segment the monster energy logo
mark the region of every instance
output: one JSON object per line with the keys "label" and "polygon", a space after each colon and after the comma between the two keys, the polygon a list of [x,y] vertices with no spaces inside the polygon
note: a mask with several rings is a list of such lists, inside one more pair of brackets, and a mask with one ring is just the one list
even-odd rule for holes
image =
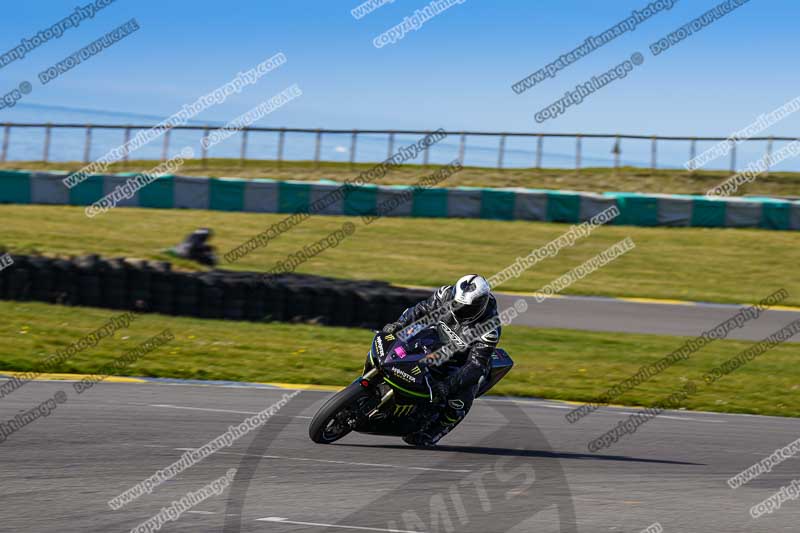
{"label": "monster energy logo", "polygon": [[416,406],[413,404],[408,404],[404,405],[400,404],[394,404],[394,416],[406,416],[411,414],[414,410]]}
{"label": "monster energy logo", "polygon": [[413,383],[416,381],[416,377],[396,367],[392,367],[391,370],[393,373],[402,379],[411,383]]}
{"label": "monster energy logo", "polygon": [[421,372],[421,368],[420,370],[419,366],[415,366],[411,371],[411,374],[415,376],[418,376]]}

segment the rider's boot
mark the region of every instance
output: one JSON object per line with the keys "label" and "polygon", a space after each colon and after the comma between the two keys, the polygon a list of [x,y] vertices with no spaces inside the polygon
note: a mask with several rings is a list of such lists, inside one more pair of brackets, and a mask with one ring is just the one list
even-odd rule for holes
{"label": "rider's boot", "polygon": [[451,431],[465,416],[464,403],[460,400],[455,399],[448,401],[448,406],[437,420],[429,424],[424,426],[418,431],[403,437],[404,442],[413,446],[422,447],[431,447],[435,446],[437,442]]}

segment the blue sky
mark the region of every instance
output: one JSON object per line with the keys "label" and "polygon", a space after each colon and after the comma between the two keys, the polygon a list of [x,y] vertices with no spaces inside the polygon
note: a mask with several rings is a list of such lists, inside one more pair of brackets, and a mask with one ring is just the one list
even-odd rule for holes
{"label": "blue sky", "polygon": [[[717,1],[684,0],[520,96],[511,91],[510,85],[628,16],[631,10],[644,7],[649,0],[581,1],[468,0],[447,10],[398,42],[378,49],[371,40],[427,4],[424,0],[396,0],[358,21],[349,13],[361,0],[250,1],[186,0],[119,0],[91,19],[0,70],[0,95],[28,79],[35,88],[22,102],[165,116],[280,50],[289,58],[287,64],[197,119],[219,121],[228,120],[296,82],[305,95],[262,120],[258,125],[345,128],[476,129],[516,131],[653,133],[681,135],[725,135],[800,94],[800,71],[796,67],[797,24],[800,4],[787,0],[753,0],[657,58],[648,53],[648,45],[716,5]],[[72,12],[78,0],[18,2],[8,5],[0,22],[0,53]],[[562,96],[564,92],[619,63],[638,50],[646,61],[626,78],[615,82],[555,119],[538,125],[533,114]],[[134,16],[142,29],[43,87],[35,78],[39,72]],[[23,105],[0,111],[0,120],[48,119],[48,110]],[[776,135],[799,135],[800,119],[792,117],[769,130]]]}

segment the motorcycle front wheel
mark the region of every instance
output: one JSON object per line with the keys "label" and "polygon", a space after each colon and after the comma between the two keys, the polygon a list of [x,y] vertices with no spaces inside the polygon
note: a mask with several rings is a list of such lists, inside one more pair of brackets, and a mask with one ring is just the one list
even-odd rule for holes
{"label": "motorcycle front wheel", "polygon": [[351,409],[360,409],[362,402],[370,398],[369,394],[359,382],[354,382],[344,389],[338,392],[326,401],[313,418],[309,427],[309,436],[314,443],[329,444],[342,438],[352,431],[352,427],[346,422]]}

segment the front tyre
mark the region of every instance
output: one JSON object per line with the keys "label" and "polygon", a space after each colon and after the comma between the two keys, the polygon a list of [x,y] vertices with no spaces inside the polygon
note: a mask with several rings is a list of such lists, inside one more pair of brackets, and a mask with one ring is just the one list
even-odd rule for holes
{"label": "front tyre", "polygon": [[314,443],[329,444],[342,438],[352,431],[352,428],[347,419],[351,416],[354,409],[361,411],[360,406],[369,399],[369,394],[359,382],[354,382],[328,399],[314,416],[309,427],[309,436]]}

